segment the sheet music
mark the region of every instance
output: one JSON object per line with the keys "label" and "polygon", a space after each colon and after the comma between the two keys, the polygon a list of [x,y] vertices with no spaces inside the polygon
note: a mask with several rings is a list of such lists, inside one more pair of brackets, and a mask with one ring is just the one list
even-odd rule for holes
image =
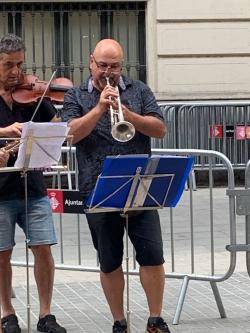
{"label": "sheet music", "polygon": [[50,167],[57,164],[60,158],[61,154],[61,147],[69,131],[69,127],[68,127],[66,122],[53,122],[39,123],[31,121],[23,124],[21,139],[21,143],[19,148],[18,155],[17,159],[15,163],[15,167],[21,168],[25,167],[32,168],[43,168]]}

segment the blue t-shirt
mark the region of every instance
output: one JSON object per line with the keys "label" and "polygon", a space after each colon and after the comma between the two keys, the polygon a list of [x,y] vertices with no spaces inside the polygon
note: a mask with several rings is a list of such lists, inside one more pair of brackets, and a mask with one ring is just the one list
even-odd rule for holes
{"label": "blue t-shirt", "polygon": [[[94,187],[96,180],[102,169],[102,165],[105,157],[109,155],[142,154],[151,154],[150,137],[136,131],[134,138],[127,142],[119,142],[113,139],[111,132],[111,122],[109,112],[105,112],[99,120],[96,126],[90,134],[76,144],[76,149],[79,171],[79,188],[84,197],[88,196]],[[119,88],[121,103],[126,106],[129,110],[141,115],[147,115],[154,116],[163,121],[162,113],[150,88],[140,81],[136,80],[132,80],[126,77],[122,76],[119,84]],[[62,113],[62,121],[68,121],[72,119],[84,116],[92,109],[96,106],[100,98],[100,91],[93,87],[91,77],[78,88],[72,88],[66,93]]]}

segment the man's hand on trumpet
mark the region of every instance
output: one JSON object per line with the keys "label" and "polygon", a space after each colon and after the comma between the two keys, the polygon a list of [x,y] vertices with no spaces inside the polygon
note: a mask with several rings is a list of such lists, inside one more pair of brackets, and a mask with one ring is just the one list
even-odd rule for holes
{"label": "man's hand on trumpet", "polygon": [[126,121],[131,121],[131,116],[133,113],[128,107],[123,104],[122,105],[122,110],[125,122]]}
{"label": "man's hand on trumpet", "polygon": [[106,85],[101,93],[99,101],[99,105],[100,109],[104,112],[112,106],[114,110],[117,110],[118,108],[117,97],[118,99],[118,94],[115,88],[109,85]]}

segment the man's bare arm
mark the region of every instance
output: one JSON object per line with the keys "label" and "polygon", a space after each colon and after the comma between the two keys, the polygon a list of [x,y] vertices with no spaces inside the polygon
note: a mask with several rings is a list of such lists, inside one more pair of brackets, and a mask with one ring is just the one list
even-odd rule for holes
{"label": "man's bare arm", "polygon": [[21,136],[22,124],[18,122],[16,122],[11,125],[6,127],[4,127],[0,128],[0,137],[4,137],[8,138],[8,137],[12,138],[19,137]]}

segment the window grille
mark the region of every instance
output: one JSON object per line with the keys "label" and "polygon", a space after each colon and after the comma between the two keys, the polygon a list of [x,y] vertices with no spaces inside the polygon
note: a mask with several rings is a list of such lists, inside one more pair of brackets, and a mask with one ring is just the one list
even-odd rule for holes
{"label": "window grille", "polygon": [[24,38],[27,50],[26,52],[25,69],[28,73],[32,72],[42,79],[48,79],[53,71],[57,68],[57,76],[64,76],[70,78],[76,85],[83,81],[89,74],[89,55],[98,41],[103,38],[113,38],[119,41],[122,45],[124,49],[124,62],[123,73],[128,76],[135,79],[139,79],[146,82],[145,29],[145,10],[146,2],[138,2],[123,2],[65,3],[43,3],[39,2],[33,3],[10,3],[0,4],[0,32],[1,36],[8,32],[12,32]]}

